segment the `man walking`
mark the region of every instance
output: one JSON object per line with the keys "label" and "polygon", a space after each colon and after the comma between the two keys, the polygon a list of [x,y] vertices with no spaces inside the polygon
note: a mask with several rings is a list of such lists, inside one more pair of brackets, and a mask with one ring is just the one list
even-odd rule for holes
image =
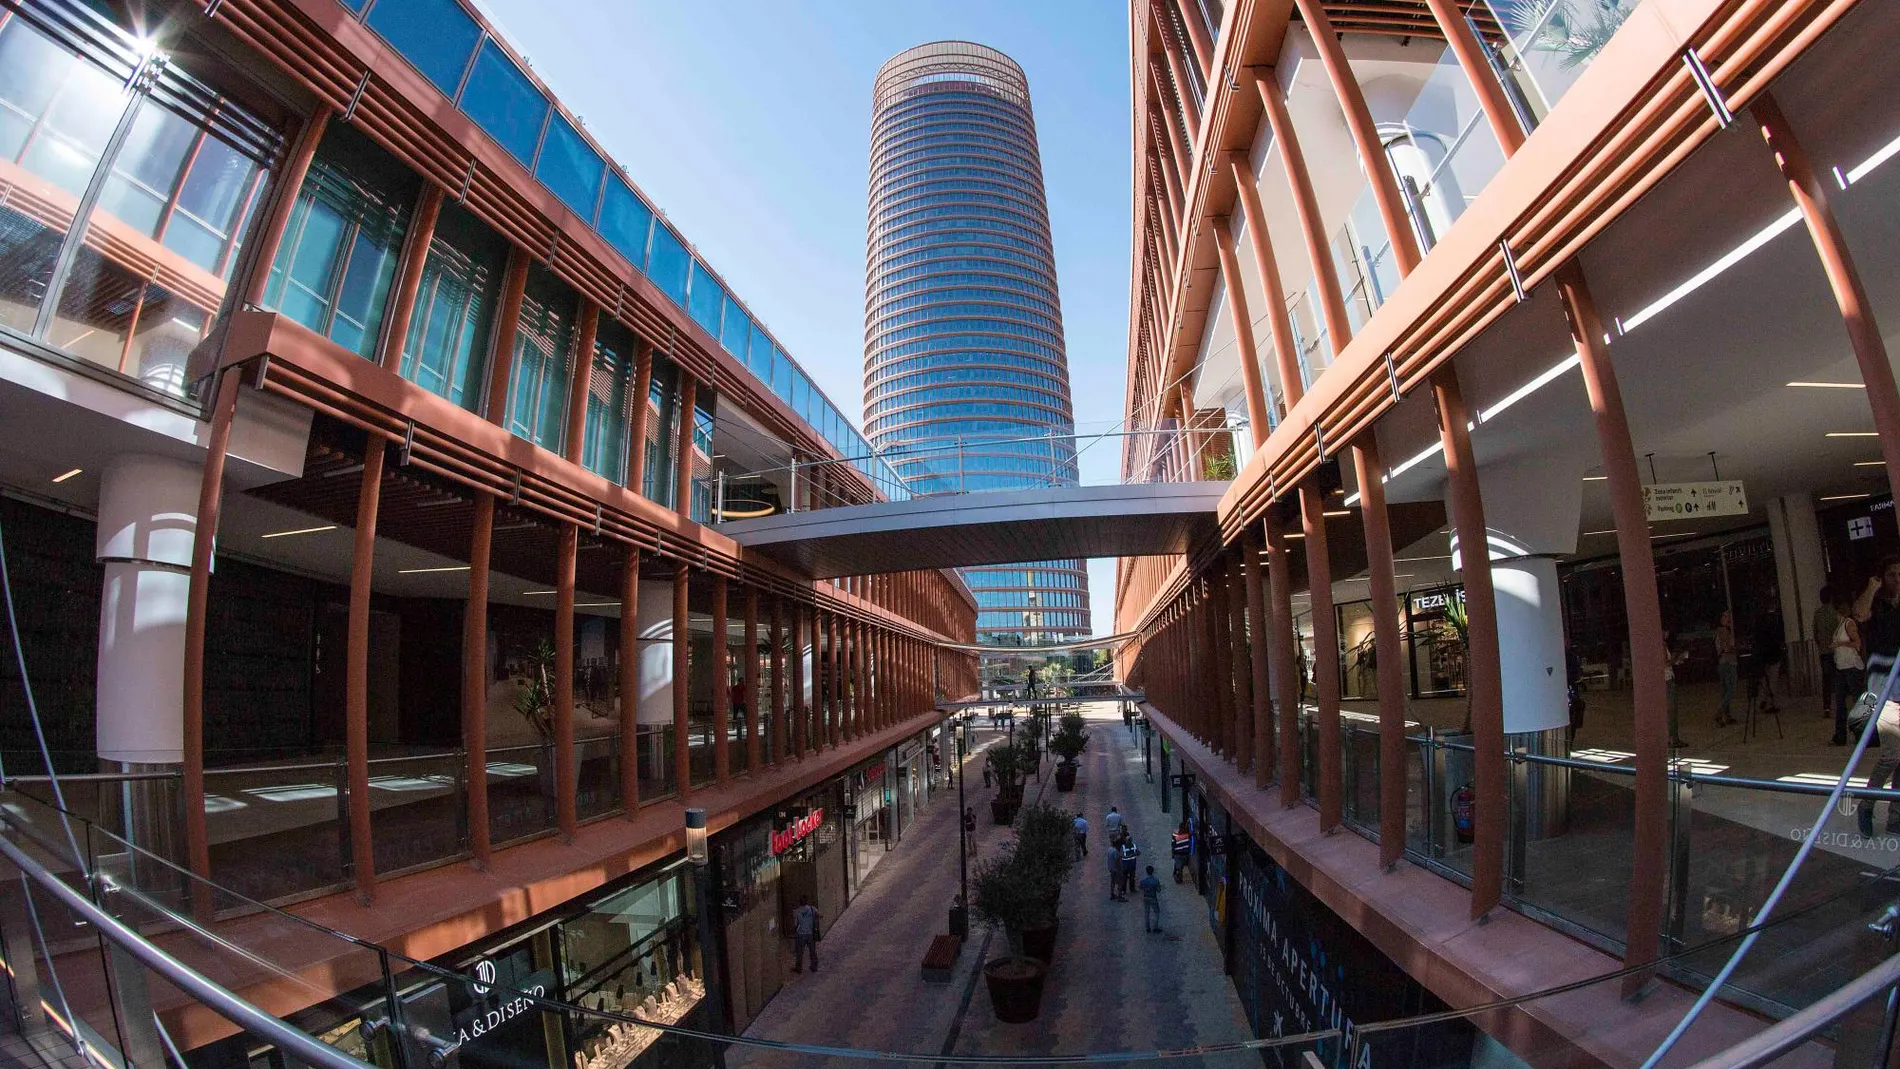
{"label": "man walking", "polygon": [[1121,872],[1120,849],[1122,840],[1121,833],[1118,832],[1110,836],[1109,849],[1106,853],[1110,883],[1110,893],[1109,897],[1111,901],[1124,901],[1120,892],[1121,884]]}
{"label": "man walking", "polygon": [[962,819],[965,841],[965,846],[969,854],[974,855],[977,851],[976,833],[977,827],[977,820],[973,808],[967,806]]}
{"label": "man walking", "polygon": [[812,974],[819,972],[819,963],[815,945],[819,938],[819,912],[810,902],[808,897],[801,897],[800,904],[793,912],[795,930],[794,935],[794,950],[795,962],[793,972],[802,974],[804,958],[809,952]]}
{"label": "man walking", "polygon": [[1144,931],[1151,933],[1161,933],[1159,895],[1161,887],[1153,866],[1146,866],[1146,874],[1139,883],[1143,901],[1144,911]]}
{"label": "man walking", "polygon": [[1121,893],[1125,897],[1135,892],[1137,865],[1140,856],[1140,851],[1131,834],[1124,830],[1120,852],[1121,878]]}
{"label": "man walking", "polygon": [[1111,840],[1118,838],[1124,824],[1123,818],[1116,807],[1110,806],[1105,819],[1105,831]]}
{"label": "man walking", "polygon": [[1192,838],[1187,820],[1183,819],[1171,837],[1171,854],[1173,861],[1173,881],[1178,884],[1183,883],[1183,874],[1191,858]]}
{"label": "man walking", "polygon": [[1083,813],[1078,812],[1073,823],[1073,831],[1078,860],[1088,856],[1087,837],[1089,826]]}

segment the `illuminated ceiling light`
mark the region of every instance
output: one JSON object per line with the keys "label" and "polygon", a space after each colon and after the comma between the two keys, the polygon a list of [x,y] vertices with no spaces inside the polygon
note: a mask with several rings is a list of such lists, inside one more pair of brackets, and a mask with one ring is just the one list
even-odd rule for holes
{"label": "illuminated ceiling light", "polygon": [[1617,529],[1602,529],[1604,530],[1587,531],[1583,532],[1583,536],[1605,535],[1609,535],[1617,533]]}
{"label": "illuminated ceiling light", "polygon": [[267,539],[325,532],[337,529],[335,524],[290,530],[264,534],[260,537]]}
{"label": "illuminated ceiling light", "polygon": [[1289,532],[1283,535],[1283,538],[1289,540],[1298,540],[1303,539],[1307,536],[1302,532]]}
{"label": "illuminated ceiling light", "polygon": [[1863,431],[1851,432],[1838,431],[1834,432],[1826,432],[1825,437],[1830,438],[1864,438],[1877,437],[1877,432],[1873,431]]}
{"label": "illuminated ceiling light", "polygon": [[1333,510],[1323,511],[1322,515],[1325,517],[1342,517],[1351,515],[1350,510]]}
{"label": "illuminated ceiling light", "polygon": [[1880,460],[1859,461],[1853,464],[1854,467],[1885,467],[1885,461]]}
{"label": "illuminated ceiling light", "polygon": [[1793,209],[1781,216],[1681,284],[1629,318],[1617,320],[1621,333],[1627,334],[1689,295],[1800,221],[1799,209]]}
{"label": "illuminated ceiling light", "polygon": [[607,601],[605,602],[598,602],[576,603],[575,608],[581,608],[612,607],[618,607],[619,602],[615,601]]}
{"label": "illuminated ceiling light", "polygon": [[1834,501],[1856,500],[1863,499],[1870,497],[1871,493],[1849,493],[1845,494],[1829,495],[1820,496],[1816,500],[1825,502]]}
{"label": "illuminated ceiling light", "polygon": [[1864,384],[1855,382],[1812,381],[1790,381],[1785,385],[1792,388],[1847,389],[1865,389]]}
{"label": "illuminated ceiling light", "polygon": [[521,592],[525,596],[531,596],[546,595],[550,596],[555,595],[557,591],[550,589],[545,590],[528,590]]}
{"label": "illuminated ceiling light", "polygon": [[1532,394],[1554,381],[1568,371],[1580,365],[1580,356],[1574,352],[1479,414],[1478,423],[1488,422]]}
{"label": "illuminated ceiling light", "polygon": [[408,575],[413,574],[428,574],[454,572],[461,572],[470,570],[471,565],[457,565],[455,566],[445,566],[399,569],[398,574]]}
{"label": "illuminated ceiling light", "polygon": [[1427,556],[1403,557],[1394,558],[1395,562],[1412,562],[1436,560],[1450,560],[1450,555],[1431,555]]}
{"label": "illuminated ceiling light", "polygon": [[82,468],[74,468],[55,477],[50,482],[57,484],[67,481],[81,474],[83,470]]}
{"label": "illuminated ceiling light", "polygon": [[1588,475],[1583,477],[1583,481],[1606,481],[1609,477],[1606,475]]}

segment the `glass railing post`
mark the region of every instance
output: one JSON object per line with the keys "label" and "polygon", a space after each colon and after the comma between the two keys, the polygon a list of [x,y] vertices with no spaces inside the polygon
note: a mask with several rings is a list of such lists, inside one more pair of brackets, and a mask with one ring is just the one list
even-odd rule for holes
{"label": "glass railing post", "polygon": [[412,1049],[412,1044],[420,1047],[419,1036],[412,1035],[403,1018],[403,1008],[390,963],[388,950],[378,944],[375,949],[379,964],[389,1031],[391,1041],[387,1047],[397,1069],[427,1069],[432,1063],[421,1050]]}
{"label": "glass railing post", "polygon": [[458,853],[468,852],[472,849],[469,807],[469,782],[467,776],[467,753],[465,747],[458,746],[455,752],[451,774],[456,843]]}
{"label": "glass railing post", "polygon": [[1663,954],[1674,954],[1686,948],[1685,937],[1688,913],[1689,871],[1693,809],[1693,783],[1688,773],[1678,766],[1669,772],[1668,865]]}
{"label": "glass railing post", "polygon": [[346,882],[354,879],[353,839],[348,819],[350,808],[348,767],[346,759],[338,759],[332,768],[336,810],[333,816],[335,826],[342,877]]}
{"label": "glass railing post", "polygon": [[1523,749],[1515,748],[1510,752],[1511,768],[1510,793],[1508,798],[1510,845],[1507,853],[1506,890],[1513,895],[1521,895],[1525,888],[1528,827],[1527,814],[1530,803],[1529,780],[1530,765]]}
{"label": "glass railing post", "polygon": [[24,900],[29,886],[22,881],[18,895],[4,892],[11,884],[0,881],[0,954],[4,954],[9,974],[8,981],[14,1001],[15,1020],[23,1034],[37,1034],[44,1027],[38,965],[34,951],[32,930]]}

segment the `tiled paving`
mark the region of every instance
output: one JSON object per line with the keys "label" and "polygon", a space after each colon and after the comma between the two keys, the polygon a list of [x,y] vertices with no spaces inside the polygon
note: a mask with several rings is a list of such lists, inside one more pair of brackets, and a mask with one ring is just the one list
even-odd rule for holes
{"label": "tiled paving", "polygon": [[[1116,717],[1097,715],[1073,795],[1029,783],[1030,796],[1087,813],[1092,826],[1090,859],[1074,873],[1061,901],[1057,949],[1038,1020],[1021,1026],[998,1023],[977,965],[1000,952],[1003,936],[975,930],[948,985],[924,984],[919,962],[931,936],[946,930],[945,910],[957,892],[957,830],[953,805],[934,804],[824,937],[824,970],[786,987],[769,1003],[745,1034],[792,1042],[930,1055],[1042,1055],[1180,1048],[1244,1040],[1252,1034],[1222,964],[1201,897],[1167,879],[1168,818],[1159,812],[1157,789],[1143,779],[1141,751]],[[1127,815],[1145,857],[1163,875],[1163,935],[1144,934],[1139,901],[1109,902],[1101,832],[1102,816],[1111,804]],[[735,1047],[726,1054],[730,1069],[813,1069],[820,1064],[849,1066],[869,1063]],[[978,812],[981,853],[992,853],[1009,833],[988,821],[988,798],[979,771],[968,787],[969,802]],[[1246,1052],[1169,1061],[1235,1067],[1258,1062],[1259,1055]]]}

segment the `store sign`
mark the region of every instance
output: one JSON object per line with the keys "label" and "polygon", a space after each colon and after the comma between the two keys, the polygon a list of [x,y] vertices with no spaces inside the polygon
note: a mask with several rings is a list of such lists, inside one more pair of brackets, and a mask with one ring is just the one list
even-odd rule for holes
{"label": "store sign", "polygon": [[1850,540],[1864,540],[1874,537],[1874,528],[1871,515],[1850,518],[1847,523],[1847,535]]}
{"label": "store sign", "polygon": [[1645,485],[1642,489],[1646,515],[1649,521],[1673,520],[1746,515],[1749,511],[1744,484],[1740,480]]}
{"label": "store sign", "polygon": [[506,986],[513,989],[496,992],[497,970],[493,959],[481,959],[472,970],[475,982],[471,987],[480,1000],[455,1018],[458,1045],[467,1045],[496,1031],[536,1007],[528,997],[545,998],[552,981],[552,973],[546,970],[533,973],[518,982]]}
{"label": "store sign", "polygon": [[1412,596],[1411,611],[1415,614],[1443,611],[1455,601],[1461,605],[1465,599],[1465,594],[1462,587],[1449,590],[1441,590]]}
{"label": "store sign", "polygon": [[780,855],[823,825],[825,810],[820,807],[814,809],[806,816],[794,822],[783,830],[774,831],[771,836],[770,849],[774,856]]}

